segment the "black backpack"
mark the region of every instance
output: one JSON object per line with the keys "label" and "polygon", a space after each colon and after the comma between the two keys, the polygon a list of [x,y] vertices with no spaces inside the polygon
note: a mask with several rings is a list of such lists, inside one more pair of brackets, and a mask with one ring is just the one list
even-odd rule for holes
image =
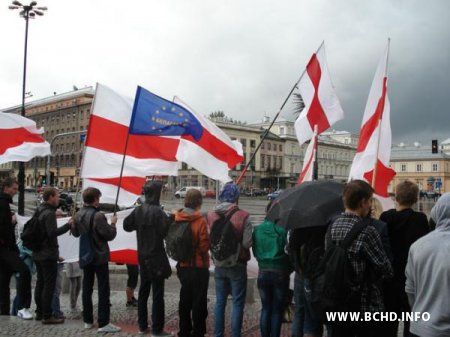
{"label": "black backpack", "polygon": [[358,306],[360,299],[360,292],[356,292],[351,290],[352,282],[353,270],[347,256],[347,249],[361,232],[367,227],[371,220],[365,218],[354,225],[339,245],[333,244],[331,240],[331,232],[332,226],[329,227],[326,236],[328,246],[316,269],[311,278],[311,303],[314,310],[319,317],[326,320],[326,312],[332,312],[347,311]]}
{"label": "black backpack", "polygon": [[38,208],[32,217],[25,223],[23,231],[20,238],[21,238],[24,247],[34,252],[38,251],[42,248],[42,244],[45,234],[45,228],[40,224],[39,219],[41,213]]}
{"label": "black backpack", "polygon": [[79,262],[80,268],[84,269],[87,266],[91,264],[94,259],[95,255],[95,247],[93,235],[93,226],[94,220],[97,210],[95,210],[91,216],[90,219],[88,231],[80,235],[79,244]]}
{"label": "black backpack", "polygon": [[195,253],[195,249],[193,245],[193,236],[191,227],[191,223],[189,221],[179,222],[173,221],[170,225],[167,235],[165,239],[166,245],[166,251],[169,257],[176,261],[190,261],[194,259]]}
{"label": "black backpack", "polygon": [[218,261],[223,261],[225,260],[234,254],[236,254],[239,244],[239,240],[230,219],[234,213],[235,213],[239,210],[236,206],[226,217],[224,214],[218,213],[219,217],[212,225],[210,233],[210,248],[213,258]]}

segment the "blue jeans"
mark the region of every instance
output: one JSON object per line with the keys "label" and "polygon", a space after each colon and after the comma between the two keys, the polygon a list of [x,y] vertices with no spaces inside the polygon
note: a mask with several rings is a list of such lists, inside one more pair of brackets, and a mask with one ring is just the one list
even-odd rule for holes
{"label": "blue jeans", "polygon": [[298,273],[296,273],[294,283],[294,297],[295,307],[293,324],[292,329],[292,337],[300,337],[304,334],[315,336],[322,336],[323,332],[323,323],[313,311],[311,303],[311,282],[309,278],[304,278]]}
{"label": "blue jeans", "polygon": [[260,328],[262,337],[279,337],[281,328],[283,311],[287,293],[288,281],[288,273],[283,271],[260,271],[259,272],[257,283],[261,299],[262,309],[260,319]]}
{"label": "blue jeans", "polygon": [[296,271],[294,282],[294,314],[292,326],[292,337],[301,337],[303,336],[305,321],[305,308],[304,285],[304,281],[302,276]]}
{"label": "blue jeans", "polygon": [[214,333],[215,337],[224,337],[225,309],[228,295],[232,295],[231,333],[232,337],[240,337],[241,333],[247,286],[247,265],[238,263],[236,266],[230,267],[216,267],[214,272],[216,296],[216,302],[214,311],[215,319]]}

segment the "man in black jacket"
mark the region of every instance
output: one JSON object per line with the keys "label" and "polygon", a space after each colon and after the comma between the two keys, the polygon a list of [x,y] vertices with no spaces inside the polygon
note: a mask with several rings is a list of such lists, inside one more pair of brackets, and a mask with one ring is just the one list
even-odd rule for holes
{"label": "man in black jacket", "polygon": [[57,237],[65,233],[71,229],[72,219],[66,224],[58,228],[56,217],[56,211],[59,204],[59,191],[51,187],[44,190],[43,195],[44,203],[38,209],[38,217],[39,225],[44,227],[44,235],[40,250],[33,251],[33,260],[36,264],[37,276],[35,291],[36,315],[36,320],[42,320],[42,324],[54,324],[63,323],[64,319],[52,316],[52,309],[51,305],[56,283],[57,273],[57,266],[59,255],[59,249]]}
{"label": "man in black jacket", "polygon": [[93,244],[94,248],[93,260],[83,268],[82,300],[83,308],[83,317],[85,330],[93,327],[93,308],[92,297],[95,275],[97,275],[98,294],[99,298],[98,309],[98,332],[103,333],[111,333],[120,332],[120,328],[110,323],[110,297],[109,268],[108,264],[110,257],[110,251],[108,241],[112,241],[117,236],[116,226],[117,220],[117,216],[112,216],[110,226],[104,214],[98,211],[100,202],[101,192],[96,188],[89,187],[84,190],[83,197],[84,207],[75,216],[75,224],[72,230],[72,234],[76,237],[89,232],[91,227]]}
{"label": "man in black jacket", "polygon": [[0,315],[9,315],[10,311],[10,290],[9,286],[11,276],[15,273],[19,273],[17,289],[17,294],[20,301],[19,306],[18,317],[25,319],[32,319],[33,317],[29,310],[31,302],[31,275],[27,266],[19,256],[19,252],[16,245],[15,230],[16,222],[15,215],[11,212],[10,205],[14,196],[18,190],[18,184],[13,178],[5,178],[0,185]]}
{"label": "man in black jacket", "polygon": [[141,281],[138,298],[138,321],[140,334],[145,334],[148,330],[148,316],[147,303],[151,288],[153,288],[152,315],[152,336],[165,337],[173,335],[163,330],[165,321],[164,292],[164,280],[171,275],[171,268],[165,250],[163,240],[168,231],[169,218],[161,208],[160,203],[160,198],[162,186],[160,182],[152,181],[146,183],[144,187],[145,201],[143,205],[136,207],[134,211],[124,219],[124,230],[130,232],[136,229],[137,235],[138,256],[140,271]]}

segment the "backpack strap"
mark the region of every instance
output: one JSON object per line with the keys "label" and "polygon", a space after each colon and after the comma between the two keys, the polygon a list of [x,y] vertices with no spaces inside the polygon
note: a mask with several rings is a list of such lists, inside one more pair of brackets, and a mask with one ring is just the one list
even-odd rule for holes
{"label": "backpack strap", "polygon": [[[225,223],[229,221],[230,221],[231,217],[238,211],[239,211],[239,207],[235,207],[234,209],[229,212],[229,213],[225,218]],[[219,214],[219,216],[224,216],[220,214]]]}
{"label": "backpack strap", "polygon": [[372,218],[363,218],[355,224],[347,234],[340,244],[340,247],[347,249],[361,232],[372,222]]}

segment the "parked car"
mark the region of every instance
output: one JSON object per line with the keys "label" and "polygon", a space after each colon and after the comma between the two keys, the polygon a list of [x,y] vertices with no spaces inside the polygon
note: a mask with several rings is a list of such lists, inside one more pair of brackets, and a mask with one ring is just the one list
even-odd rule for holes
{"label": "parked car", "polygon": [[36,188],[31,186],[28,186],[24,188],[25,192],[36,193],[37,191],[37,189]]}
{"label": "parked car", "polygon": [[206,191],[204,187],[198,186],[187,186],[177,190],[174,194],[174,196],[177,198],[183,198],[185,197],[188,190],[192,189],[196,189],[200,191],[203,197],[205,197]]}
{"label": "parked car", "polygon": [[208,198],[215,198],[216,196],[216,192],[213,190],[206,190],[205,192],[205,196],[203,197]]}
{"label": "parked car", "polygon": [[268,194],[267,197],[268,200],[273,200],[279,197],[279,195],[284,191],[281,189],[279,190],[278,190]]}
{"label": "parked car", "polygon": [[266,195],[266,192],[264,190],[256,188],[253,189],[249,190],[248,189],[245,193],[246,196],[262,196]]}

